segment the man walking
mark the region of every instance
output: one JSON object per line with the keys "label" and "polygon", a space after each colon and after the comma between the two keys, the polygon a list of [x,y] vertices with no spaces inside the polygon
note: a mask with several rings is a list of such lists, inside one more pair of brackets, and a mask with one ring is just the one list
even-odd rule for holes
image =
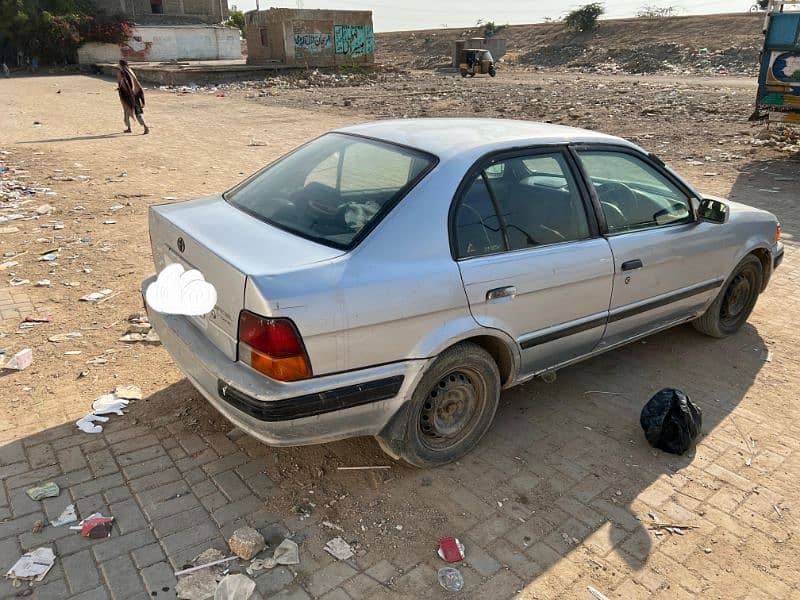
{"label": "man walking", "polygon": [[119,96],[124,112],[124,119],[127,133],[131,133],[131,125],[130,120],[131,116],[135,116],[136,120],[144,127],[144,134],[149,134],[149,129],[142,116],[145,100],[143,90],[132,70],[130,68],[126,60],[122,59],[119,62],[119,69],[117,74],[118,90]]}

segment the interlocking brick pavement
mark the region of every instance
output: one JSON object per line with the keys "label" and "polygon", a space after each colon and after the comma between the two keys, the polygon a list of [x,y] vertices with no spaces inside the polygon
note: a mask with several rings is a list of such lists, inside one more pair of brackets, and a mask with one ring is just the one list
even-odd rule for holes
{"label": "interlocking brick pavement", "polygon": [[[37,379],[38,357],[29,371],[0,378],[0,569],[7,569],[22,551],[51,545],[59,558],[44,582],[35,584],[35,598],[174,598],[174,571],[211,546],[226,552],[226,537],[243,523],[258,528],[273,544],[288,535],[299,542],[301,563],[257,574],[255,600],[444,598],[435,574],[444,564],[436,555],[436,540],[450,534],[463,539],[467,558],[459,567],[466,584],[458,598],[588,598],[587,585],[613,598],[800,598],[800,544],[798,536],[800,485],[800,424],[796,390],[800,389],[800,346],[795,335],[800,307],[800,252],[792,236],[800,230],[796,193],[758,195],[780,164],[753,162],[732,185],[735,196],[779,212],[787,239],[787,258],[746,326],[734,337],[712,341],[683,326],[562,371],[554,385],[536,381],[504,392],[494,425],[476,450],[456,464],[425,473],[394,464],[389,472],[338,472],[336,465],[387,463],[372,440],[350,440],[318,447],[273,449],[231,429],[176,372],[162,348],[130,348],[118,364],[135,365],[127,371],[109,365],[74,383],[71,365],[63,364],[57,377]],[[704,411],[703,435],[694,451],[680,458],[649,448],[638,424],[639,409],[651,394],[663,386],[683,387]],[[131,373],[145,381],[146,399],[133,403],[126,417],[113,416],[100,435],[78,432],[72,422],[87,411],[92,399]],[[47,527],[33,534],[34,523],[52,520],[72,501],[83,516],[98,511],[117,517],[111,539],[90,540],[64,528]],[[356,543],[356,557],[340,563],[321,549],[326,540],[339,535]],[[35,503],[24,493],[28,487],[53,479],[62,489],[60,497]],[[663,521],[697,526],[678,536],[646,528],[652,512]],[[133,307],[123,306],[110,316],[98,310],[97,323],[110,323]],[[1,579],[0,598],[13,598],[19,590]],[[797,177],[796,162],[787,161],[782,174]],[[344,532],[330,530],[323,521],[340,525]],[[199,94],[191,100],[211,110]],[[18,298],[0,290],[0,300]]]}

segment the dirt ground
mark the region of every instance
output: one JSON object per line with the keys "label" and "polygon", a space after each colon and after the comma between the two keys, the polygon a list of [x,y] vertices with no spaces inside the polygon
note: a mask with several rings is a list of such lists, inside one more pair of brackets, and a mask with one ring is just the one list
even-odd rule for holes
{"label": "dirt ground", "polygon": [[[147,206],[170,199],[185,199],[222,191],[289,149],[333,127],[383,116],[493,116],[538,119],[594,128],[633,139],[657,153],[701,189],[774,211],[782,221],[787,257],[742,333],[723,341],[708,340],[685,326],[562,371],[554,385],[536,381],[506,392],[492,431],[468,459],[446,468],[422,473],[395,464],[389,471],[366,473],[337,472],[337,465],[390,464],[369,438],[307,448],[274,449],[236,438],[237,450],[259,463],[275,486],[264,506],[287,531],[300,532],[302,563],[278,598],[444,597],[436,581],[436,539],[447,534],[469,539],[461,598],[588,598],[588,584],[615,598],[800,598],[798,518],[800,348],[795,331],[800,316],[799,157],[752,143],[757,130],[745,121],[753,103],[750,80],[685,80],[501,74],[496,80],[413,73],[378,85],[347,88],[280,89],[273,86],[235,86],[186,94],[146,89],[149,135],[125,134],[114,82],[87,76],[42,76],[0,81],[0,165],[19,168],[30,185],[52,188],[56,195],[35,194],[25,207],[0,213],[25,212],[47,202],[56,208],[54,214],[0,224],[20,231],[0,234],[0,251],[21,264],[0,272],[7,281],[18,275],[32,283],[8,288],[16,306],[32,305],[32,314],[53,316],[52,322],[21,330],[22,308],[0,312],[0,349],[33,348],[33,366],[0,377],[0,501],[14,492],[1,455],[16,443],[30,449],[90,411],[91,400],[121,384],[137,384],[145,395],[115,426],[164,432],[163,438],[196,434],[209,441],[232,431],[185,381],[162,347],[119,343],[129,315],[142,309],[138,285],[153,270],[147,232]],[[703,437],[691,456],[675,457],[649,449],[638,427],[638,411],[654,391],[668,385],[684,388],[704,411]],[[352,571],[341,577],[319,547],[335,533],[320,525],[325,520],[342,527],[359,552]],[[697,527],[674,534],[642,528],[652,511],[664,520]],[[107,287],[118,294],[97,305],[79,301],[81,296]],[[18,518],[12,504],[0,502],[0,533]],[[83,336],[56,344],[47,337],[75,330]],[[382,579],[369,569],[391,563],[393,574]],[[59,248],[55,262],[39,261],[40,254]],[[8,568],[15,557],[0,551],[0,568]],[[319,584],[321,572],[335,584]],[[48,277],[51,287],[33,285]],[[86,364],[100,356],[106,364]]]}

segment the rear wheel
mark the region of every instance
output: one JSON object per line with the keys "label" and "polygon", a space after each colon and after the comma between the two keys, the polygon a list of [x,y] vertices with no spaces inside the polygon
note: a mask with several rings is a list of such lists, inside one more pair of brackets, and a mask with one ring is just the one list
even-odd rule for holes
{"label": "rear wheel", "polygon": [[466,78],[468,74],[468,73],[465,69],[461,69],[460,73],[462,77],[462,78]]}
{"label": "rear wheel", "polygon": [[496,70],[494,66],[490,66],[488,72],[491,77],[495,77],[496,75]]}
{"label": "rear wheel", "polygon": [[743,325],[753,310],[762,286],[763,276],[763,269],[760,260],[752,255],[748,255],[739,264],[726,282],[723,289],[705,313],[693,322],[694,327],[699,331],[713,337],[722,338],[736,333]]}
{"label": "rear wheel", "polygon": [[438,357],[421,379],[414,392],[406,416],[404,436],[398,453],[405,462],[420,468],[436,467],[457,460],[471,450],[488,430],[498,406],[501,385],[498,367],[488,352],[473,343],[462,343],[447,350]]}

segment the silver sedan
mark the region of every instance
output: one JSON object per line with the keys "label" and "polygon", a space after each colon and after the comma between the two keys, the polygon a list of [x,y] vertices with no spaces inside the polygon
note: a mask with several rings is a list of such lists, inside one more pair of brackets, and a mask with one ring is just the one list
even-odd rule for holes
{"label": "silver sedan", "polygon": [[778,220],[768,212],[699,193],[652,154],[622,139],[595,132],[541,123],[483,119],[424,119],[374,122],[339,129],[305,144],[220,196],[151,207],[149,217],[153,255],[158,272],[173,262],[200,271],[217,292],[216,306],[204,316],[182,316],[149,310],[153,325],[177,364],[208,401],[235,425],[270,445],[302,445],[364,435],[375,436],[388,455],[425,468],[456,460],[479,442],[493,420],[501,390],[689,320],[700,332],[717,337],[734,334],[746,320],[783,256]]}

